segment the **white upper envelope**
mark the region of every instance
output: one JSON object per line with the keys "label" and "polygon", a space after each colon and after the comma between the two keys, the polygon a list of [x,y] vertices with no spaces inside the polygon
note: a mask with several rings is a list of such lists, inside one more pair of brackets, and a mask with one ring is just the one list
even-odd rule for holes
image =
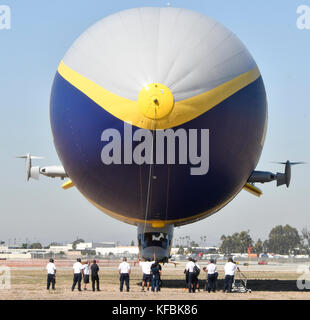
{"label": "white upper envelope", "polygon": [[255,61],[240,40],[229,30],[221,24],[206,16],[186,9],[170,8],[153,8],[149,7],[126,10],[104,18],[89,28],[76,40],[63,59],[66,65],[80,74],[109,91],[122,97],[136,101],[139,93],[146,84],[159,83],[166,85],[172,91],[175,101],[180,101],[206,92],[256,67]]}

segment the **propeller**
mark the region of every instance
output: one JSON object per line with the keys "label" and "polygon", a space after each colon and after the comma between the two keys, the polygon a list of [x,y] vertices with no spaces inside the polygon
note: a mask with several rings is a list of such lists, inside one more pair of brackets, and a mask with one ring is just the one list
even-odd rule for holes
{"label": "propeller", "polygon": [[278,173],[276,174],[277,186],[279,186],[285,184],[286,184],[287,187],[289,187],[291,179],[291,166],[295,165],[306,164],[305,162],[290,162],[289,160],[285,162],[273,162],[277,164],[281,164],[285,165],[285,173]]}
{"label": "propeller", "polygon": [[26,161],[26,178],[28,182],[30,178],[31,177],[37,180],[39,179],[40,169],[39,167],[32,167],[32,160],[35,159],[44,159],[43,157],[37,156],[32,156],[28,153],[25,155],[15,157],[18,158],[25,159]]}

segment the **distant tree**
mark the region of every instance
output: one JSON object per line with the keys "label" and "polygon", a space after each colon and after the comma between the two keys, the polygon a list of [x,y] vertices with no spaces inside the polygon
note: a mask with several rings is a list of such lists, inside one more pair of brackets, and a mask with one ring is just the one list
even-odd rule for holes
{"label": "distant tree", "polygon": [[22,249],[27,249],[28,248],[28,244],[27,243],[23,243],[21,246]]}
{"label": "distant tree", "polygon": [[134,240],[132,240],[130,246],[135,246]]}
{"label": "distant tree", "polygon": [[88,250],[88,255],[91,256],[95,256],[96,254],[96,250]]}
{"label": "distant tree", "polygon": [[205,245],[206,239],[208,237],[204,236],[200,236],[200,241],[202,242],[200,242],[202,246]]}
{"label": "distant tree", "polygon": [[248,247],[253,245],[253,241],[250,236],[248,231],[243,231],[239,233],[234,233],[234,234],[230,236],[231,235],[225,236],[224,234],[221,238],[222,244],[221,242],[220,248],[220,252],[227,254],[236,253],[247,253]]}
{"label": "distant tree", "polygon": [[75,240],[72,244],[72,246],[73,250],[77,250],[76,249],[77,244],[86,242],[82,239],[79,239]]}
{"label": "distant tree", "polygon": [[193,248],[189,246],[188,246],[186,250],[185,251],[186,254],[192,254],[193,252]]}
{"label": "distant tree", "polygon": [[303,240],[307,240],[310,239],[310,232],[307,227],[304,227],[301,232],[301,236]]}
{"label": "distant tree", "polygon": [[0,241],[0,245],[4,245],[5,243],[5,241]]}
{"label": "distant tree", "polygon": [[301,246],[301,240],[299,235],[297,229],[294,228],[288,225],[284,226],[279,225],[272,229],[269,234],[268,245],[268,251],[271,252],[278,254],[289,254],[295,251],[294,250],[294,249]]}
{"label": "distant tree", "polygon": [[184,255],[184,247],[182,246],[180,246],[177,253],[181,255]]}
{"label": "distant tree", "polygon": [[87,255],[88,256],[92,256],[96,255],[96,251],[94,250],[82,250],[81,253],[81,255],[86,256]]}
{"label": "distant tree", "polygon": [[189,246],[190,240],[190,236],[185,236],[187,246]]}
{"label": "distant tree", "polygon": [[256,254],[260,255],[259,254],[263,253],[264,249],[263,251],[263,243],[261,239],[258,239],[253,248],[253,250]]}
{"label": "distant tree", "polygon": [[42,249],[42,247],[41,243],[37,242],[35,243],[30,244],[29,248],[32,249]]}
{"label": "distant tree", "polygon": [[220,246],[219,251],[226,254],[230,254],[231,253],[233,248],[233,243],[232,238],[233,237],[229,236],[222,235],[220,239],[221,239],[222,242]]}
{"label": "distant tree", "polygon": [[246,253],[248,252],[248,248],[253,246],[253,240],[252,240],[250,235],[249,234],[249,229],[248,231],[244,231],[240,232],[239,236],[240,246],[240,252],[242,253]]}
{"label": "distant tree", "polygon": [[233,247],[233,248],[232,252],[235,253],[241,253],[241,244],[240,240],[239,233],[235,232],[237,233],[235,233],[231,236]]}
{"label": "distant tree", "polygon": [[270,250],[268,250],[269,248],[269,241],[267,240],[266,239],[263,243],[263,252],[266,253]]}
{"label": "distant tree", "polygon": [[307,227],[306,227],[301,230],[301,242],[304,250],[308,255],[310,252],[310,232]]}
{"label": "distant tree", "polygon": [[195,241],[191,241],[189,245],[191,247],[199,247],[199,246]]}

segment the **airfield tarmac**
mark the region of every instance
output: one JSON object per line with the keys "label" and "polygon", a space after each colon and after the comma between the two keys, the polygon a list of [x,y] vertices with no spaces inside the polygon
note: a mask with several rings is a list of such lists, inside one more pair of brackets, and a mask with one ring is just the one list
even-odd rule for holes
{"label": "airfield tarmac", "polygon": [[[189,294],[185,288],[185,283],[184,270],[186,262],[179,262],[176,267],[172,264],[164,265],[162,278],[163,282],[163,287],[159,293],[147,292],[141,292],[141,279],[142,275],[140,267],[132,265],[132,272],[130,280],[130,292],[119,293],[119,278],[117,270],[118,261],[102,261],[99,263],[100,269],[100,283],[102,292],[92,292],[89,284],[88,290],[80,292],[76,288],[74,292],[71,291],[72,279],[71,261],[56,261],[57,270],[56,287],[55,291],[46,291],[46,280],[45,261],[40,262],[41,266],[38,266],[38,261],[32,260],[34,264],[8,261],[5,263],[11,267],[11,289],[6,289],[0,290],[0,300],[98,300],[276,300],[290,299],[306,300],[310,300],[310,291],[301,291],[297,289],[296,280],[302,275],[297,273],[298,264],[280,264],[258,265],[253,263],[248,266],[239,265],[242,272],[248,279],[248,288],[253,290],[251,293],[235,293],[225,294],[220,291],[213,293],[209,293],[203,290],[205,279],[205,274],[203,271],[199,277],[200,281],[200,292]],[[218,287],[222,290],[223,284],[223,263],[218,263],[219,279]],[[200,262],[201,267],[205,266],[208,262]],[[3,261],[0,265],[4,265]]]}

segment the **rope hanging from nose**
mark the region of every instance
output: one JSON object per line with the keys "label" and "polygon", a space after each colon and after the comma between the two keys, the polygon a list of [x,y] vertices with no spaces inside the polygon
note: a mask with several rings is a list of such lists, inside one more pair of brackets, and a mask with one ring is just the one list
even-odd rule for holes
{"label": "rope hanging from nose", "polygon": [[154,105],[154,116],[152,134],[151,154],[151,158],[149,170],[148,184],[147,195],[146,207],[144,220],[143,241],[144,243],[145,230],[146,232],[147,218],[149,213],[150,201],[151,201],[152,189],[151,183],[153,175],[154,159],[154,143],[156,128],[156,115],[157,109],[159,105],[159,102],[157,98],[153,99]]}

